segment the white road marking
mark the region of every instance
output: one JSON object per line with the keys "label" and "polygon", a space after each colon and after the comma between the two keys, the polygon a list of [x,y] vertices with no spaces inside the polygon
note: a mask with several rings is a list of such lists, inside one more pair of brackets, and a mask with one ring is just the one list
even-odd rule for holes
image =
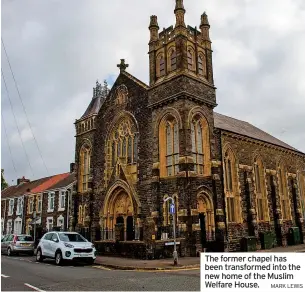
{"label": "white road marking", "polygon": [[1,277],[6,278],[11,277],[3,274],[2,274],[1,273]]}
{"label": "white road marking", "polygon": [[34,290],[42,292],[46,292],[45,291],[38,288],[27,283],[25,283],[23,284]]}

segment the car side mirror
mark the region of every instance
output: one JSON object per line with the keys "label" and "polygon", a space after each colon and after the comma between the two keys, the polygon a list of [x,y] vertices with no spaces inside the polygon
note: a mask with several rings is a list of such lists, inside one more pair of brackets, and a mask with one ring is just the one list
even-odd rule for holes
{"label": "car side mirror", "polygon": [[55,238],[53,240],[54,242],[58,242],[59,240]]}

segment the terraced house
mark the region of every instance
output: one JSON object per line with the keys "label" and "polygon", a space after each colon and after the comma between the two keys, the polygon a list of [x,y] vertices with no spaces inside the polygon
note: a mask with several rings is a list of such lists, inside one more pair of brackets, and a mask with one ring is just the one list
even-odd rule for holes
{"label": "terraced house", "polygon": [[[120,73],[110,91],[98,83],[94,89],[92,99],[83,116],[75,122],[76,132],[76,148],[75,157],[77,182],[73,197],[75,203],[73,225],[74,229],[85,232],[97,241],[101,252],[140,257],[149,253],[155,256],[166,256],[172,252],[172,222],[175,218],[180,255],[195,255],[205,247],[215,247],[219,250],[237,251],[242,248],[243,238],[255,238],[255,249],[262,248],[260,239],[267,235],[272,237],[272,245],[287,245],[291,227],[302,243],[305,238],[304,212],[305,198],[305,154],[250,124],[215,112],[217,103],[213,72],[210,27],[206,13],[201,14],[199,29],[186,25],[184,18],[186,11],[182,0],[177,0],[174,12],[176,20],[175,25],[160,31],[157,16],[151,16],[149,27],[149,86],[125,71],[128,66],[123,59],[119,65]],[[169,202],[163,202],[168,197],[173,197],[176,207],[175,217],[169,213]]]}
{"label": "terraced house", "polygon": [[17,180],[17,185],[9,187],[2,191],[1,196],[1,210],[2,234],[6,234],[15,233],[19,234],[24,233],[33,235],[34,231],[34,225],[36,225],[36,237],[40,238],[42,234],[48,230],[53,230],[55,227],[59,229],[69,230],[69,221],[71,202],[71,196],[75,175],[72,171],[71,173],[65,173],[32,181],[24,178]]}

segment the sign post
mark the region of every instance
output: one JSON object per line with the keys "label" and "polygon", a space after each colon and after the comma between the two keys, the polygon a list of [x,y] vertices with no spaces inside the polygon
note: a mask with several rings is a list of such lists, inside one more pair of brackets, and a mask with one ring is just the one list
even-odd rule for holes
{"label": "sign post", "polygon": [[166,201],[171,200],[170,208],[169,209],[171,215],[172,213],[173,217],[173,224],[174,242],[174,250],[173,255],[174,263],[175,267],[178,263],[178,254],[176,248],[176,218],[175,214],[176,212],[175,207],[175,203],[173,198],[171,197],[169,197],[165,199],[164,202],[168,202]]}

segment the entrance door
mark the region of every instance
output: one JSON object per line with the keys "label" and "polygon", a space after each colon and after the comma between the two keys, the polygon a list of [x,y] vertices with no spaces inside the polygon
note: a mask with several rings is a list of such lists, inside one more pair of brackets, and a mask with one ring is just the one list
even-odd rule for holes
{"label": "entrance door", "polygon": [[132,240],[134,239],[133,220],[133,216],[128,216],[127,219],[127,226],[126,230],[127,234],[127,240]]}
{"label": "entrance door", "polygon": [[206,226],[206,217],[205,213],[199,213],[200,227],[200,229],[201,233],[200,231],[201,243],[204,248],[205,246],[207,241]]}

